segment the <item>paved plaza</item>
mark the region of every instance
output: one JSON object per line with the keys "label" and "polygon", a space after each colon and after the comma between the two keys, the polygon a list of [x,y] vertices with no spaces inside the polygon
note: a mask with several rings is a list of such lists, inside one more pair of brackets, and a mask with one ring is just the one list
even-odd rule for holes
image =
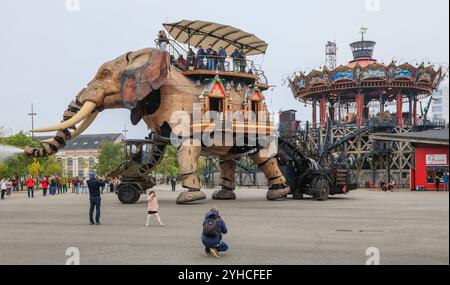
{"label": "paved plaza", "polygon": [[[383,193],[360,190],[345,196],[336,197],[326,202],[285,200],[274,202],[265,201],[265,189],[242,189],[237,191],[238,200],[230,202],[208,200],[188,206],[177,206],[174,201],[179,193],[172,193],[165,186],[156,188],[160,200],[161,216],[166,226],[145,227],[147,205],[143,196],[138,204],[129,206],[121,205],[114,194],[103,195],[102,226],[91,226],[88,222],[88,196],[70,194],[43,198],[39,192],[36,199],[28,199],[25,193],[14,194],[6,200],[0,202],[0,264],[66,264],[66,250],[71,247],[79,248],[81,264],[180,264],[184,265],[215,264],[249,265],[280,264],[298,265],[309,264],[347,264],[364,265],[367,259],[366,250],[372,247],[379,248],[381,264],[449,264],[449,193],[415,193],[407,192]],[[205,256],[200,241],[201,226],[204,213],[213,206],[218,207],[231,231],[225,238],[232,249],[218,260]],[[207,194],[211,198],[212,191],[206,189]]]}

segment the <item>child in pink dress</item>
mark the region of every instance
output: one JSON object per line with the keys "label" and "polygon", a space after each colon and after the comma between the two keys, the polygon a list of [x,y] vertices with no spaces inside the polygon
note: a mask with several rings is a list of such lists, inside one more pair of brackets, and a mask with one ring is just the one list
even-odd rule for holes
{"label": "child in pink dress", "polygon": [[148,195],[148,214],[146,226],[149,227],[151,217],[154,216],[158,219],[157,220],[161,226],[164,226],[159,215],[159,206],[158,199],[155,192],[153,191],[151,191]]}

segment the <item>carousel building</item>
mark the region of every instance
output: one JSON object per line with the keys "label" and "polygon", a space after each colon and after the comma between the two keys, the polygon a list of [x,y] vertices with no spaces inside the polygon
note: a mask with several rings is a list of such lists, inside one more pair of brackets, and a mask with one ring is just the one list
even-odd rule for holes
{"label": "carousel building", "polygon": [[374,187],[382,181],[395,181],[399,185],[407,187],[410,183],[410,174],[413,169],[413,148],[409,142],[376,142],[370,139],[372,133],[404,133],[445,127],[445,120],[429,120],[419,105],[420,100],[428,98],[435,92],[446,75],[446,71],[441,67],[437,67],[431,65],[402,63],[398,64],[394,61],[389,64],[380,63],[373,57],[376,42],[364,40],[364,32],[362,40],[351,44],[353,58],[349,63],[330,70],[326,66],[321,70],[314,70],[308,73],[301,72],[293,75],[289,80],[289,84],[295,98],[312,109],[312,118],[305,128],[300,128],[301,133],[306,131],[305,142],[313,152],[331,152],[336,159],[345,160],[353,170],[353,177],[360,187]]}

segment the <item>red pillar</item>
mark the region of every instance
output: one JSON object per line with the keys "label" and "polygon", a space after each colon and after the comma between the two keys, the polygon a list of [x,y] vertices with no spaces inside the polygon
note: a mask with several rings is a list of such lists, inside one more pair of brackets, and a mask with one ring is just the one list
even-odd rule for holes
{"label": "red pillar", "polygon": [[402,94],[398,94],[397,97],[397,113],[398,127],[403,127],[403,96]]}
{"label": "red pillar", "polygon": [[360,128],[363,124],[364,112],[364,108],[365,98],[364,94],[357,94],[356,97],[356,107],[357,119],[358,127]]}
{"label": "red pillar", "polygon": [[312,116],[312,126],[313,128],[317,128],[317,102],[315,101],[313,101],[312,107],[313,105]]}
{"label": "red pillar", "polygon": [[326,99],[321,99],[320,102],[320,126],[323,130],[326,126],[326,107],[327,103]]}

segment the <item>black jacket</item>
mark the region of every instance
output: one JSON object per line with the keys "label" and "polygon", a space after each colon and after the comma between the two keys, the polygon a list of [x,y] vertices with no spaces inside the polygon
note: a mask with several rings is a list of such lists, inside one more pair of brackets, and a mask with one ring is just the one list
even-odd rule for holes
{"label": "black jacket", "polygon": [[87,182],[89,190],[90,197],[92,198],[97,197],[101,197],[100,187],[104,187],[105,185],[106,184],[102,181],[95,179],[94,180],[90,180]]}

